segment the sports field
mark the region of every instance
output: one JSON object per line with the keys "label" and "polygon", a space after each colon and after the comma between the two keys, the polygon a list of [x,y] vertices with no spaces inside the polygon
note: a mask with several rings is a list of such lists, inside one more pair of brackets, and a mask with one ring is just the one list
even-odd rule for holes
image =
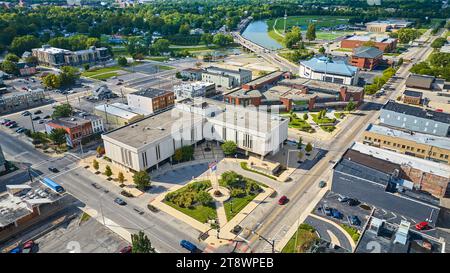
{"label": "sports field", "polygon": [[[352,34],[352,31],[321,31],[320,28],[323,27],[332,27],[340,25],[347,25],[350,17],[340,16],[291,16],[286,18],[286,28],[287,30],[294,26],[298,26],[302,29],[303,33],[307,28],[310,23],[314,23],[316,26],[316,38],[319,40],[332,40],[344,35]],[[283,35],[284,25],[284,18],[278,18],[276,19],[271,19],[267,21],[268,27],[269,36],[282,44],[284,33]]]}

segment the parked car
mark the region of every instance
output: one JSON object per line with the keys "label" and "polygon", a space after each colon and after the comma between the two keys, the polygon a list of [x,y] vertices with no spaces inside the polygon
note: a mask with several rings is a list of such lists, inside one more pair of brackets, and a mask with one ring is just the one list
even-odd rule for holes
{"label": "parked car", "polygon": [[24,116],[28,116],[32,114],[28,111],[24,111],[24,113],[23,111],[21,115]]}
{"label": "parked car", "polygon": [[11,121],[7,121],[4,125],[8,127],[9,126],[12,124],[15,124],[17,122],[13,121],[9,120]]}
{"label": "parked car", "polygon": [[361,223],[360,219],[357,216],[353,215],[351,216],[347,216],[347,218],[350,224],[355,226],[359,226]]}
{"label": "parked car", "polygon": [[330,216],[332,215],[332,208],[328,207],[329,206],[324,206],[323,210],[325,214],[325,215]]}
{"label": "parked car", "polygon": [[17,123],[12,123],[7,127],[12,128],[14,128],[18,127]]}
{"label": "parked car", "polygon": [[31,119],[34,121],[41,119],[40,118],[40,116],[35,116]]}
{"label": "parked car", "polygon": [[196,251],[197,251],[198,248],[192,243],[186,240],[181,240],[180,245],[184,248],[188,250],[192,253]]}
{"label": "parked car", "polygon": [[122,248],[119,252],[120,253],[131,253],[132,251],[132,246],[126,246]]}
{"label": "parked car", "polygon": [[429,228],[428,222],[424,221],[422,222],[421,222],[415,225],[416,229],[419,230],[425,230]]}
{"label": "parked car", "polygon": [[349,198],[347,202],[349,206],[355,206],[359,204],[360,203],[357,199]]}
{"label": "parked car", "polygon": [[48,168],[51,172],[56,173],[60,172],[59,171],[57,168],[53,167],[50,167]]}
{"label": "parked car", "polygon": [[2,125],[7,125],[5,124],[9,122],[12,120],[6,119],[2,119],[2,121],[0,123]]}
{"label": "parked car", "polygon": [[38,110],[33,113],[36,115],[40,114],[43,112],[40,110]]}
{"label": "parked car", "polygon": [[280,205],[283,205],[287,203],[288,201],[288,200],[287,196],[283,195],[278,201],[279,206]]}
{"label": "parked car", "polygon": [[322,188],[324,188],[326,186],[326,182],[324,181],[320,181],[319,183],[319,187]]}
{"label": "parked car", "polygon": [[19,245],[18,247],[16,247],[10,250],[9,253],[22,253],[22,249]]}
{"label": "parked car", "polygon": [[127,203],[123,200],[121,198],[118,198],[114,199],[114,202],[122,206],[126,205]]}
{"label": "parked car", "polygon": [[17,133],[23,133],[26,129],[21,127],[17,129],[14,131]]}
{"label": "parked car", "polygon": [[346,202],[350,199],[349,198],[342,195],[339,195],[338,200],[338,201],[344,203],[342,202]]}
{"label": "parked car", "polygon": [[52,117],[49,115],[47,115],[42,118],[44,119],[50,119]]}
{"label": "parked car", "polygon": [[101,189],[101,188],[98,184],[94,183],[91,183],[92,186],[97,189]]}
{"label": "parked car", "polygon": [[342,219],[343,215],[340,211],[336,209],[332,209],[332,217],[338,219]]}
{"label": "parked car", "polygon": [[40,120],[39,119],[38,124],[42,124],[45,123],[45,120]]}
{"label": "parked car", "polygon": [[23,245],[22,249],[22,253],[30,253],[32,252],[35,245],[34,241],[32,240],[30,240],[26,242]]}

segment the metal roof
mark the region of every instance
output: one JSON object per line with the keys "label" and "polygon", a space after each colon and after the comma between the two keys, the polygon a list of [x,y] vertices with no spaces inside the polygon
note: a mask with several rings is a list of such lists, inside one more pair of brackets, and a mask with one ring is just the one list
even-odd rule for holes
{"label": "metal roof", "polygon": [[358,69],[357,67],[349,65],[343,61],[336,61],[330,60],[325,57],[315,57],[311,59],[299,63],[304,66],[309,68],[315,72],[323,73],[328,74],[339,75],[352,77],[357,73]]}
{"label": "metal roof", "polygon": [[354,49],[354,51],[353,56],[361,58],[369,58],[373,59],[383,55],[383,51],[382,51],[377,48],[373,47],[361,46],[363,47],[358,47]]}
{"label": "metal roof", "polygon": [[391,111],[421,118],[428,119],[443,123],[450,124],[450,114],[442,112],[438,112],[424,109],[420,107],[411,106],[411,105],[397,103],[394,101],[390,100],[383,106],[382,110],[387,110]]}

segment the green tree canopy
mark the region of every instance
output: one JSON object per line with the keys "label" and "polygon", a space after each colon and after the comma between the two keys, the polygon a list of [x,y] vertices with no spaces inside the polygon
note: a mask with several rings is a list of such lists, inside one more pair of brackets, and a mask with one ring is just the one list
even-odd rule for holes
{"label": "green tree canopy", "polygon": [[9,50],[19,56],[20,56],[26,51],[30,51],[31,53],[31,49],[40,47],[41,43],[39,39],[32,35],[26,35],[22,36],[19,36],[14,38],[12,42]]}
{"label": "green tree canopy", "polygon": [[150,186],[150,178],[149,174],[145,171],[138,171],[140,172],[136,172],[133,176],[133,181],[138,189],[144,190],[146,187]]}
{"label": "green tree canopy", "polygon": [[233,155],[236,153],[237,149],[237,144],[233,141],[226,141],[221,145],[222,151],[223,149],[224,154],[228,156]]}
{"label": "green tree canopy", "polygon": [[49,137],[53,142],[53,143],[57,145],[61,145],[66,142],[66,134],[67,134],[66,130],[65,130],[61,128],[55,128],[50,132]]}
{"label": "green tree canopy", "polygon": [[312,41],[316,39],[316,28],[315,24],[309,24],[307,29],[306,36],[305,34],[307,40]]}
{"label": "green tree canopy", "polygon": [[156,253],[155,249],[153,248],[151,243],[149,239],[146,234],[142,231],[139,231],[138,234],[133,234],[131,235],[132,245],[132,253]]}
{"label": "green tree canopy", "polygon": [[59,76],[54,74],[49,74],[42,78],[42,82],[44,86],[51,89],[58,88],[61,86],[61,81]]}
{"label": "green tree canopy", "polygon": [[54,108],[54,112],[52,114],[52,118],[56,119],[62,117],[69,117],[72,115],[73,111],[73,110],[70,104],[64,103],[66,104],[59,105]]}

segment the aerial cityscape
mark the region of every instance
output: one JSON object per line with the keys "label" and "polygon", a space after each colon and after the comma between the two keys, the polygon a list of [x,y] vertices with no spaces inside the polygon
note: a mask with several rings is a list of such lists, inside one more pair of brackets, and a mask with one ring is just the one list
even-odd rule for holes
{"label": "aerial cityscape", "polygon": [[[450,10],[447,0],[104,0],[2,0],[0,6],[0,252],[5,253],[164,253],[207,253],[240,253],[244,255],[294,253],[449,253],[450,249]],[[214,267],[207,261],[196,265],[184,260],[179,267]],[[258,266],[272,266],[272,260],[260,261]]]}

